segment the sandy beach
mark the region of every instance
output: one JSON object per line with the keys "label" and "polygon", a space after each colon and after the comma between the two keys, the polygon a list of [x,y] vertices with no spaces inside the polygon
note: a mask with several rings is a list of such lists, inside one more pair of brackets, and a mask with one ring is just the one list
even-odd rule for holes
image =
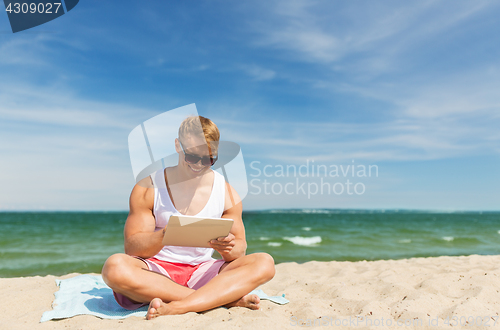
{"label": "sandy beach", "polygon": [[374,329],[395,329],[482,328],[500,328],[500,256],[482,256],[474,255],[464,257],[444,257],[352,262],[308,262],[303,264],[289,263],[278,264],[276,278],[261,287],[269,295],[285,294],[290,303],[286,305],[278,305],[268,301],[262,301],[261,310],[255,311],[239,308],[224,309],[220,308],[203,313],[189,313],[184,315],[163,317],[150,321],[136,317],[119,320],[105,320],[92,316],[78,316],[68,319],[38,323],[44,311],[50,311],[54,295],[58,288],[55,283],[55,278],[68,278],[78,275],[12,278],[0,278],[1,303],[0,329],[126,329],[166,327],[183,329],[260,328],[276,329],[304,327]]}

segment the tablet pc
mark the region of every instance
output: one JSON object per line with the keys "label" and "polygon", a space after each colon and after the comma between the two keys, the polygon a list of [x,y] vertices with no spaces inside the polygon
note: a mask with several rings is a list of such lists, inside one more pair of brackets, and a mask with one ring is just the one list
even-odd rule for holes
{"label": "tablet pc", "polygon": [[196,247],[201,247],[210,248],[209,241],[220,237],[224,237],[228,235],[233,225],[233,219],[221,218],[198,217],[194,216],[172,215],[169,219],[164,236],[162,241],[164,245]]}

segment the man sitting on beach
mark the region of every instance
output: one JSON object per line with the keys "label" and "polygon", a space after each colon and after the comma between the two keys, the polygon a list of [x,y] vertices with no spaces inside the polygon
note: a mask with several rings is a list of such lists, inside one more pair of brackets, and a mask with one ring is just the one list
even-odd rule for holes
{"label": "man sitting on beach", "polygon": [[[275,273],[274,261],[270,255],[265,253],[245,254],[247,245],[242,217],[242,205],[238,195],[221,174],[209,168],[217,160],[218,144],[220,136],[217,126],[210,120],[201,116],[192,116],[182,122],[175,145],[179,158],[177,166],[165,168],[140,181],[133,189],[130,198],[130,211],[124,228],[125,254],[115,254],[108,258],[103,267],[102,276],[107,285],[113,289],[117,302],[126,309],[134,309],[149,304],[147,320],[162,315],[204,311],[221,306],[229,307],[236,306],[259,309],[260,298],[249,294],[252,290],[273,278]],[[228,236],[209,241],[211,248],[164,246],[162,241],[169,216],[180,214],[234,219],[234,223]],[[211,257],[215,249],[224,259],[216,260]]]}

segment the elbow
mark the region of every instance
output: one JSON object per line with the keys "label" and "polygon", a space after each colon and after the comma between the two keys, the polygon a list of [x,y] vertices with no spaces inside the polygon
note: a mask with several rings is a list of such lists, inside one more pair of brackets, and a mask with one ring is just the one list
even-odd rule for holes
{"label": "elbow", "polygon": [[124,248],[125,255],[126,254],[132,256],[137,256],[143,258],[145,253],[143,252],[145,251],[140,251],[135,245],[130,242],[125,241]]}
{"label": "elbow", "polygon": [[129,244],[124,244],[124,250],[125,254],[133,256],[134,255],[136,255],[133,250]]}
{"label": "elbow", "polygon": [[247,245],[246,241],[245,240],[242,248],[242,255],[246,255]]}
{"label": "elbow", "polygon": [[237,254],[235,259],[246,255],[247,245],[247,244],[246,240],[242,240],[242,242],[239,249],[238,250],[239,253]]}

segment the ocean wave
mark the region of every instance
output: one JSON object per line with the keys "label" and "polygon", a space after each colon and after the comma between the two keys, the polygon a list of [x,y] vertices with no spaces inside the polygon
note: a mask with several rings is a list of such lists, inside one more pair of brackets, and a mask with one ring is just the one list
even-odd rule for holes
{"label": "ocean wave", "polygon": [[454,237],[450,236],[446,236],[442,237],[442,240],[449,241],[447,242],[452,241],[454,240]]}
{"label": "ocean wave", "polygon": [[269,246],[278,247],[282,245],[282,243],[278,242],[268,242],[267,246],[268,245]]}
{"label": "ocean wave", "polygon": [[310,231],[311,229],[311,227],[303,227],[302,230],[306,231]]}
{"label": "ocean wave", "polygon": [[261,237],[258,239],[262,241],[265,240],[270,240],[270,238],[268,237]]}
{"label": "ocean wave", "polygon": [[340,213],[342,212],[338,210],[320,209],[274,209],[266,211],[270,213],[292,214],[327,214],[336,213]]}
{"label": "ocean wave", "polygon": [[301,212],[304,213],[310,214],[311,213],[328,214],[332,212],[330,210],[320,209],[302,209]]}
{"label": "ocean wave", "polygon": [[293,243],[293,244],[305,246],[313,246],[319,244],[322,240],[320,236],[308,237],[294,236],[296,237],[283,237],[284,240],[287,240]]}

